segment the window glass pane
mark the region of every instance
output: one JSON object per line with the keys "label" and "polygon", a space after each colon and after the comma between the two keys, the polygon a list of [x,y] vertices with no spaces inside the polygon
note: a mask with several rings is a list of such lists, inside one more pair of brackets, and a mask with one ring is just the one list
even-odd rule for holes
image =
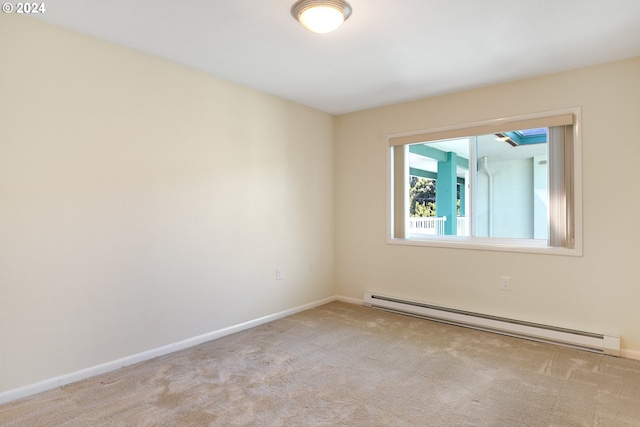
{"label": "window glass pane", "polygon": [[476,142],[477,171],[475,185],[475,236],[482,237],[514,238],[525,239],[548,239],[548,182],[547,159],[547,129],[534,129],[478,136]]}
{"label": "window glass pane", "polygon": [[469,210],[469,160],[470,138],[463,138],[409,145],[409,155],[410,183],[408,202],[408,226],[410,235],[448,235],[469,236],[469,226],[466,214]]}

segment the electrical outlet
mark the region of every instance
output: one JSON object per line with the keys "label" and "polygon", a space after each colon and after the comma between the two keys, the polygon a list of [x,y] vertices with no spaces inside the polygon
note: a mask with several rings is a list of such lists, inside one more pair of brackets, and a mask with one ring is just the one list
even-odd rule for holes
{"label": "electrical outlet", "polygon": [[314,266],[313,263],[309,263],[308,266],[308,271],[311,272],[314,270]]}
{"label": "electrical outlet", "polygon": [[500,278],[500,289],[505,291],[509,291],[511,290],[510,281],[510,277],[504,276]]}
{"label": "electrical outlet", "polygon": [[283,269],[281,267],[277,267],[276,270],[276,280],[282,280],[283,276]]}

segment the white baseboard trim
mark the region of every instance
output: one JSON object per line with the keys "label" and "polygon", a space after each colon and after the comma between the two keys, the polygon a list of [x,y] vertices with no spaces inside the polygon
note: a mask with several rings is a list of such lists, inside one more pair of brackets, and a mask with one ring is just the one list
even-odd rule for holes
{"label": "white baseboard trim", "polygon": [[625,349],[621,349],[621,357],[630,359],[639,360],[640,360],[640,351],[634,350]]}
{"label": "white baseboard trim", "polygon": [[185,349],[235,333],[239,332],[316,307],[335,301],[337,297],[333,296],[324,299],[269,315],[256,319],[177,342],[102,364],[59,376],[36,383],[0,393],[0,405],[47,391],[72,383],[116,370],[120,368]]}
{"label": "white baseboard trim", "polygon": [[361,299],[342,296],[339,295],[334,298],[338,301],[339,301],[347,303],[355,304],[359,305],[363,305],[363,300]]}

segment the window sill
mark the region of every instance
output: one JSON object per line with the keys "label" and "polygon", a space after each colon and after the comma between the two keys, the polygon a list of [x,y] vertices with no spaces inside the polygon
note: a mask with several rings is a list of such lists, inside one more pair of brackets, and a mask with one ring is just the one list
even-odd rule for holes
{"label": "window sill", "polygon": [[430,247],[453,249],[474,250],[481,250],[505,252],[568,256],[582,256],[582,252],[581,248],[567,248],[546,246],[545,242],[537,242],[533,240],[529,240],[511,241],[511,239],[490,239],[492,240],[473,238],[452,236],[450,237],[441,237],[437,239],[414,238],[410,239],[405,239],[389,238],[386,244],[396,245]]}

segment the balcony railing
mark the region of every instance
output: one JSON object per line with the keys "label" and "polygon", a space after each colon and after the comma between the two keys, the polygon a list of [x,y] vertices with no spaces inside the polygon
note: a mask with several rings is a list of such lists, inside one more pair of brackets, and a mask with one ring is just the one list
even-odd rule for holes
{"label": "balcony railing", "polygon": [[[447,219],[446,217],[409,217],[409,234],[428,235],[444,235],[444,225]],[[468,236],[468,217],[457,217],[457,236]]]}

